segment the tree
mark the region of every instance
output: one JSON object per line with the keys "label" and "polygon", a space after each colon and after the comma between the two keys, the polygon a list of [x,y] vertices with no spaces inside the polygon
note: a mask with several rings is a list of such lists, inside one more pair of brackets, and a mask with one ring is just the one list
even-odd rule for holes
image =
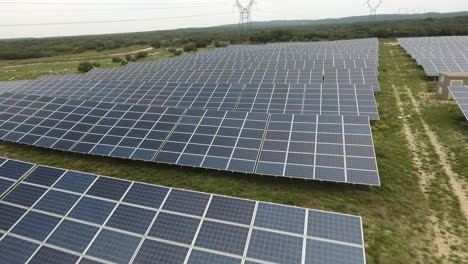
{"label": "tree", "polygon": [[190,52],[197,51],[197,48],[195,44],[193,43],[187,43],[189,44],[185,44],[183,47],[183,50],[186,52]]}
{"label": "tree", "polygon": [[208,41],[206,40],[197,40],[195,44],[196,46],[196,48],[203,48],[207,46],[208,45]]}
{"label": "tree", "polygon": [[94,68],[94,65],[88,62],[81,62],[77,68],[78,71],[82,73],[85,73],[90,71],[90,70]]}
{"label": "tree", "polygon": [[152,42],[151,43],[151,47],[153,47],[153,48],[157,49],[161,48],[162,44],[161,41],[157,40],[156,40]]}
{"label": "tree", "polygon": [[123,60],[119,57],[113,57],[112,60],[112,62],[117,63],[123,62],[121,61]]}

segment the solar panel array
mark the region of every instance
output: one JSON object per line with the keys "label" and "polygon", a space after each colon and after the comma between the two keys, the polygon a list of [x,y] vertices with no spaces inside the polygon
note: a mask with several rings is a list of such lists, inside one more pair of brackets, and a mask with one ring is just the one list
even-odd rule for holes
{"label": "solar panel array", "polygon": [[307,179],[374,185],[380,185],[368,116],[276,114],[179,108],[155,107],[96,102],[29,95],[2,93],[0,97],[0,136],[2,140],[56,149],[82,153],[215,169],[238,172]]}
{"label": "solar panel array", "polygon": [[449,87],[450,92],[458,104],[459,106],[468,121],[468,87],[464,86],[465,87]]}
{"label": "solar panel array", "polygon": [[430,37],[408,38],[399,38],[398,41],[403,48],[423,67],[427,75],[433,77],[438,77],[441,72],[468,72],[468,36],[451,36],[449,37]]}
{"label": "solar panel array", "polygon": [[0,158],[0,198],[25,175],[33,168],[33,164],[14,160],[4,158]]}
{"label": "solar panel array", "polygon": [[96,69],[86,74],[42,77],[36,80],[0,83],[0,135],[2,140],[74,152],[237,172],[306,179],[374,185],[380,185],[379,181],[369,120],[379,120],[374,94],[379,88],[377,77],[378,67],[378,39],[307,43],[290,43],[259,45],[238,45],[151,62],[131,63],[125,67],[112,69]]}
{"label": "solar panel array", "polygon": [[[44,166],[36,166],[19,184],[0,201],[0,255],[3,263],[163,263],[167,264],[246,263],[365,263],[364,246],[361,217],[281,205],[171,188],[134,182]],[[18,170],[22,168],[23,164],[18,164]]]}
{"label": "solar panel array", "polygon": [[10,82],[0,85],[0,90],[33,95],[50,96],[93,101],[173,107],[256,112],[273,113],[321,114],[336,115],[366,115],[372,120],[379,119],[374,93],[371,88],[345,84],[253,84],[243,85],[239,84],[171,83],[133,81],[89,80],[75,81],[71,80],[43,79],[26,83],[22,83],[18,86]]}

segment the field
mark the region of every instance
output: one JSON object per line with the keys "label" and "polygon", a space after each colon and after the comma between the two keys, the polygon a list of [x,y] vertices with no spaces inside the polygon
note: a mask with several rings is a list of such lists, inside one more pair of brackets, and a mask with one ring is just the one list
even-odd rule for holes
{"label": "field", "polygon": [[[380,47],[380,82],[382,91],[376,94],[381,120],[372,124],[373,134],[382,187],[366,187],[343,184],[326,183],[237,174],[199,169],[192,169],[68,153],[4,142],[0,142],[0,156],[47,165],[174,187],[252,199],[358,215],[363,217],[366,247],[367,263],[468,263],[468,225],[467,221],[468,215],[468,123],[455,103],[438,101],[435,96],[436,81],[427,79],[422,69],[392,40],[382,40]],[[0,61],[0,80],[32,79],[44,74],[68,74],[76,72],[76,67],[80,60],[98,61],[103,67],[115,67],[119,65],[110,61],[111,54],[143,49],[147,47],[136,46],[125,50],[116,50],[105,54],[95,52],[42,59],[32,59],[25,61]],[[152,60],[169,56],[166,51],[153,51],[146,60]]]}

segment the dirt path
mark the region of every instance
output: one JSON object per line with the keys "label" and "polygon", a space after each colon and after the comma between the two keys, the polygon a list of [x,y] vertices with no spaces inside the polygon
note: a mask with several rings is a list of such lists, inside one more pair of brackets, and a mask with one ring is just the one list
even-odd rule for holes
{"label": "dirt path", "polygon": [[[424,150],[430,149],[434,149],[438,159],[438,164],[443,168],[443,172],[447,175],[449,182],[448,188],[452,190],[460,204],[462,213],[467,219],[468,215],[468,209],[467,196],[461,181],[456,173],[452,168],[450,163],[449,156],[436,135],[422,117],[420,104],[413,95],[411,89],[405,86],[400,88],[392,84],[392,91],[402,119],[402,131],[408,143],[409,148],[413,155],[413,162],[418,172],[420,188],[425,196],[428,203],[430,203],[431,184],[436,180],[435,172],[431,170],[430,166],[423,164],[431,154]],[[466,254],[462,252],[455,253],[451,248],[452,245],[464,245],[459,236],[446,231],[450,226],[448,223],[437,216],[434,210],[428,209],[428,215],[430,222],[426,227],[431,231],[427,234],[433,243],[436,255],[440,257],[445,256],[447,257],[453,254],[457,255],[462,258],[466,258]],[[411,111],[414,116],[415,113],[422,125],[421,135],[429,140],[421,141],[412,127],[411,128],[410,119],[406,119],[405,107],[400,92],[406,95],[410,99],[408,103],[412,106]],[[393,63],[398,73],[402,74],[394,57],[394,52],[390,51]],[[394,76],[397,78],[401,76]]]}
{"label": "dirt path", "polygon": [[[420,117],[424,130],[424,132],[428,137],[432,146],[433,146],[440,161],[440,165],[441,165],[445,173],[449,179],[450,185],[460,204],[461,210],[465,216],[468,221],[468,196],[466,192],[463,188],[463,182],[461,181],[459,176],[452,168],[448,154],[442,145],[439,141],[436,135],[430,128],[428,124]],[[414,97],[411,91],[408,87],[404,87],[410,99],[416,113],[421,117],[420,105]]]}
{"label": "dirt path", "polygon": [[[419,175],[419,187],[429,202],[430,183],[435,176],[431,173],[427,171],[424,165],[423,160],[424,153],[420,152],[421,148],[418,148],[416,137],[411,128],[408,122],[405,118],[405,113],[404,106],[396,87],[392,84],[393,93],[397,107],[403,120],[402,121],[402,131],[407,141],[410,150],[412,154],[412,159]],[[430,211],[430,215],[429,217],[431,221],[429,228],[434,233],[433,240],[436,247],[438,257],[439,256],[447,256],[450,252],[450,242],[444,235],[441,231],[442,229],[438,220],[433,211]]]}
{"label": "dirt path", "polygon": [[150,47],[148,48],[142,49],[134,51],[121,53],[117,53],[106,55],[102,55],[105,56],[122,56],[134,54],[141,52],[146,52],[151,51],[155,48]]}

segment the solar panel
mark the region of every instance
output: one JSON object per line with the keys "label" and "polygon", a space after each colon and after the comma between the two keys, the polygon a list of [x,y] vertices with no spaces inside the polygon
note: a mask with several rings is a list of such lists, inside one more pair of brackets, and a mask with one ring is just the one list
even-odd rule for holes
{"label": "solar panel", "polygon": [[[0,135],[2,140],[61,150],[105,156],[246,173],[251,173],[303,179],[374,185],[380,185],[368,116],[303,115],[297,114],[273,114],[246,112],[172,108],[117,104],[15,94],[2,94],[0,107],[3,112],[0,116]],[[60,172],[45,171],[51,183]]]}
{"label": "solar panel", "polygon": [[[12,263],[148,263],[318,263],[365,263],[364,246],[361,217],[236,198],[151,185],[38,165],[29,176],[0,201],[0,252],[2,259]],[[51,183],[51,174],[44,171],[63,172]],[[33,188],[39,190],[33,199],[29,191]]]}
{"label": "solar panel", "polygon": [[[374,38],[357,40],[301,43],[284,43],[272,45],[233,45],[227,48],[215,49],[209,52],[202,51],[193,55],[185,55],[174,58],[148,62],[130,63],[127,67],[108,69],[94,69],[86,74],[77,75],[47,76],[42,77],[37,81],[66,80],[78,80],[82,86],[86,82],[90,84],[104,80],[176,82],[199,83],[253,83],[300,84],[345,83],[355,85],[365,85],[370,86],[376,91],[380,90],[377,78],[378,72],[378,40]],[[31,83],[24,83],[6,82],[0,89],[18,89]],[[75,84],[69,83],[67,92],[76,95],[75,89],[70,89]]]}
{"label": "solar panel", "polygon": [[465,87],[449,87],[450,92],[454,99],[455,99],[466,118],[468,121],[468,87],[464,86]]}
{"label": "solar panel", "polygon": [[149,105],[171,107],[259,112],[276,113],[321,114],[352,115],[368,115],[372,121],[379,119],[374,93],[371,86],[361,85],[352,85],[347,82],[320,84],[227,84],[201,83],[172,83],[112,81],[86,82],[78,81],[51,80],[47,81],[34,81],[18,89],[13,89],[17,93],[45,96],[54,96],[64,98],[119,103]]}
{"label": "solar panel", "polygon": [[423,67],[428,76],[438,77],[441,72],[468,72],[468,36],[451,36],[447,37],[432,37],[410,38],[399,38],[398,41],[403,48]]}
{"label": "solar panel", "polygon": [[1,197],[24,176],[28,173],[33,166],[33,164],[14,160],[4,158],[0,158],[0,197]]}

